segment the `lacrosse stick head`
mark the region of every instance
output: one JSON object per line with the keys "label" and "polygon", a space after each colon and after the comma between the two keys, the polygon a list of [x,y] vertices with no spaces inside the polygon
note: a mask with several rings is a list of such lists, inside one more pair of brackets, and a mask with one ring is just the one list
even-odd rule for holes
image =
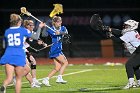
{"label": "lacrosse stick head", "polygon": [[31,16],[31,13],[26,10],[26,7],[21,7],[20,9],[22,14],[26,14],[27,16]]}
{"label": "lacrosse stick head", "polygon": [[72,43],[71,42],[70,40],[71,36],[70,34],[65,34],[61,40],[60,41],[66,44]]}
{"label": "lacrosse stick head", "polygon": [[103,30],[104,25],[103,24],[103,23],[99,14],[93,14],[90,20],[90,25],[92,29],[97,30]]}
{"label": "lacrosse stick head", "polygon": [[51,18],[57,14],[62,14],[63,12],[63,5],[61,4],[53,4],[54,8],[52,12],[51,12],[49,16],[51,17]]}

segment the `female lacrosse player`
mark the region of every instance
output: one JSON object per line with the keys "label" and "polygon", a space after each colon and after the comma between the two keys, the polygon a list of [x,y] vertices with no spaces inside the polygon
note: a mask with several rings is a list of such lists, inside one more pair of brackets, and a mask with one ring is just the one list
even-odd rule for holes
{"label": "female lacrosse player", "polygon": [[[36,61],[28,49],[30,46],[30,44],[25,41],[24,44],[24,46],[26,54],[26,65],[24,67],[24,75],[31,85],[32,89],[34,87],[40,87],[41,83],[36,79]],[[35,33],[33,32],[34,26],[34,22],[31,20],[24,20],[23,24],[25,28],[29,30],[30,31],[32,32],[30,33]],[[41,28],[45,25],[41,23],[40,22],[38,30],[40,30],[40,28]],[[13,80],[14,85],[16,81],[16,79],[15,81],[16,77],[14,75]],[[29,38],[28,38],[25,40],[30,39],[32,43],[33,39]],[[32,76],[30,73],[30,68],[32,72]],[[42,42],[40,40],[37,41]]]}
{"label": "female lacrosse player", "polygon": [[6,77],[6,78],[3,83],[3,84],[0,89],[1,93],[5,93],[6,92],[6,88],[8,84],[12,81],[13,77],[13,74],[15,71],[16,79],[15,93],[20,93],[21,87],[21,82],[24,70],[24,67],[26,62],[25,53],[24,49],[23,44],[25,41],[24,37],[30,37],[34,39],[38,39],[40,34],[40,30],[37,31],[36,34],[32,34],[31,32],[26,29],[22,27],[20,27],[22,22],[22,21],[21,17],[17,14],[11,14],[10,17],[10,28],[9,28],[6,30],[4,35],[5,39],[5,40],[7,44],[6,50],[0,61],[0,64],[5,65]]}
{"label": "female lacrosse player", "polygon": [[[125,66],[128,79],[129,82],[128,83],[124,88],[124,89],[128,89],[134,87],[140,87],[140,68],[139,70],[140,64],[140,37],[139,33],[134,29],[137,29],[138,27],[138,23],[140,23],[135,21],[135,20],[126,20],[128,21],[124,22],[124,29],[122,31],[114,29],[110,29],[110,31],[113,33],[109,35],[111,36],[109,37],[113,38],[111,39],[115,41],[124,43],[125,46],[132,55],[131,56],[126,63]],[[118,35],[118,33],[120,33],[121,31],[122,36],[119,38],[117,38],[113,35]],[[137,84],[134,80],[134,75],[136,76],[137,82]]]}
{"label": "female lacrosse player", "polygon": [[[26,44],[26,52],[27,58],[28,60],[31,65],[31,70],[34,84],[41,85],[41,84],[36,78],[36,61],[32,54],[31,53],[28,49],[29,47],[30,49],[30,44],[33,43],[33,39],[29,38],[25,41],[27,41]],[[31,20],[24,20],[24,27],[30,31],[32,32],[30,33],[36,33],[32,30],[34,30],[34,22]],[[38,29],[42,28],[44,26],[40,24]],[[42,44],[40,43],[41,41],[42,40],[38,40],[36,44],[39,44],[37,43]]]}
{"label": "female lacrosse player", "polygon": [[42,83],[46,85],[46,86],[50,86],[49,81],[49,80],[55,73],[59,71],[59,74],[56,81],[58,83],[67,83],[67,81],[64,81],[62,77],[63,74],[66,67],[67,67],[68,63],[68,62],[65,56],[62,51],[62,44],[61,40],[63,36],[63,35],[68,34],[68,32],[65,26],[61,26],[62,22],[62,20],[60,16],[54,16],[52,19],[52,25],[54,26],[50,27],[55,31],[53,31],[50,29],[47,30],[48,34],[51,36],[52,40],[53,46],[52,45],[49,53],[49,57],[52,59],[53,59],[55,66],[55,68],[49,73],[47,77],[43,79]]}

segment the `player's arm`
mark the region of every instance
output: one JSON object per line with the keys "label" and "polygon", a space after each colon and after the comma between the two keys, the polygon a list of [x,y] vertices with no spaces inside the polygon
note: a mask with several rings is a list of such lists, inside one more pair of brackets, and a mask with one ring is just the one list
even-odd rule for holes
{"label": "player's arm", "polygon": [[36,32],[37,33],[32,33],[31,36],[32,39],[38,40],[40,36],[41,30],[42,27],[46,25],[44,23],[40,23],[38,28]]}
{"label": "player's arm", "polygon": [[62,26],[65,28],[61,31],[60,32],[61,35],[65,35],[68,34],[68,29],[67,31],[66,27]]}
{"label": "player's arm", "polygon": [[114,36],[112,33],[109,33],[109,36],[114,42],[123,43],[125,42],[119,37],[119,38]]}
{"label": "player's arm", "polygon": [[109,33],[110,31],[113,35],[117,36],[121,36],[122,34],[122,30],[117,29],[113,28],[109,28]]}
{"label": "player's arm", "polygon": [[67,35],[68,33],[67,29],[65,28],[67,27],[61,26],[63,27],[62,31],[56,31],[56,35]]}
{"label": "player's arm", "polygon": [[119,38],[118,38],[114,36],[109,37],[115,42],[120,43],[124,43],[124,41]]}

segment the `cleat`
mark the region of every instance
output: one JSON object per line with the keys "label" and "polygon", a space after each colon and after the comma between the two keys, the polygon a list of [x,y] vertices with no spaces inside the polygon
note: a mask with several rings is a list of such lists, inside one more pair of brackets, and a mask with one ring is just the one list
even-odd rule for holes
{"label": "cleat", "polygon": [[44,78],[42,82],[42,84],[46,85],[48,87],[52,86],[49,84],[49,80]]}
{"label": "cleat", "polygon": [[40,86],[33,82],[31,85],[31,88],[40,88]]}
{"label": "cleat", "polygon": [[62,79],[59,79],[59,77],[56,81],[56,83],[66,84],[68,82]]}
{"label": "cleat", "polygon": [[127,84],[123,89],[125,89],[136,88],[137,87],[135,82],[131,83],[130,82],[128,83]]}
{"label": "cleat", "polygon": [[1,85],[0,92],[1,93],[6,93],[6,87],[2,86]]}
{"label": "cleat", "polygon": [[33,81],[36,85],[41,85],[42,83],[37,80]]}
{"label": "cleat", "polygon": [[140,87],[140,84],[138,83],[137,82],[136,87]]}

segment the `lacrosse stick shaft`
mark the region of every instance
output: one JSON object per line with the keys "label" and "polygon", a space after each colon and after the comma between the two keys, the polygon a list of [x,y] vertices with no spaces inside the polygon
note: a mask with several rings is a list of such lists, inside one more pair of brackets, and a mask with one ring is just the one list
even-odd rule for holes
{"label": "lacrosse stick shaft", "polygon": [[[38,22],[42,22],[42,21],[35,17],[36,16],[30,15],[32,17],[38,21]],[[50,27],[49,26],[45,24],[45,26],[53,31],[56,31]]]}
{"label": "lacrosse stick shaft", "polygon": [[38,50],[30,46],[30,48],[37,52]]}
{"label": "lacrosse stick shaft", "polygon": [[49,45],[37,50],[38,51],[40,51],[44,49],[52,46],[54,44],[51,44]]}
{"label": "lacrosse stick shaft", "polygon": [[[43,22],[37,18],[31,14],[31,13],[26,10],[26,7],[21,7],[21,13],[28,15],[26,16],[31,16],[32,17],[36,20],[40,22]],[[45,26],[55,32],[55,30],[50,27],[49,26],[45,24]]]}

